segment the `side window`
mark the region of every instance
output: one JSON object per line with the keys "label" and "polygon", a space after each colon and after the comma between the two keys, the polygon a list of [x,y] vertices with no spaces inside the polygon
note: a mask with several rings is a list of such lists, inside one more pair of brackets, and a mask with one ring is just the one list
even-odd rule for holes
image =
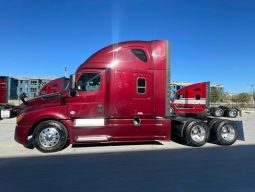
{"label": "side window", "polygon": [[137,81],[137,93],[140,94],[145,94],[146,90],[146,79],[144,78],[138,78]]}
{"label": "side window", "polygon": [[138,58],[144,62],[147,62],[147,57],[145,52],[143,51],[145,50],[139,49],[133,49],[131,50],[134,55]]}
{"label": "side window", "polygon": [[77,83],[77,90],[80,91],[95,91],[99,89],[100,87],[101,80],[101,76],[100,73],[84,73],[79,79]]}

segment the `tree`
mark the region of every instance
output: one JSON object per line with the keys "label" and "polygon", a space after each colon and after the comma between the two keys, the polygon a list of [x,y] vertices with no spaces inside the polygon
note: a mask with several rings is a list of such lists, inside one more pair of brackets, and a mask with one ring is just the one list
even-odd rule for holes
{"label": "tree", "polygon": [[244,103],[249,103],[251,100],[251,95],[248,93],[240,93],[239,95],[238,93],[238,98],[239,102]]}
{"label": "tree", "polygon": [[236,95],[235,94],[232,98],[232,101],[235,102],[240,103],[241,105],[241,107],[245,107],[246,105],[246,104],[250,103],[251,99],[252,96],[248,93],[241,93]]}
{"label": "tree", "polygon": [[232,102],[237,103],[238,101],[238,95],[233,95],[231,99]]}
{"label": "tree", "polygon": [[228,103],[232,101],[231,99],[232,97],[230,93],[226,92],[225,91],[222,98],[223,100],[223,102],[228,102]]}
{"label": "tree", "polygon": [[221,90],[215,87],[212,87],[211,90],[210,98],[211,102],[218,102],[222,100],[222,94]]}

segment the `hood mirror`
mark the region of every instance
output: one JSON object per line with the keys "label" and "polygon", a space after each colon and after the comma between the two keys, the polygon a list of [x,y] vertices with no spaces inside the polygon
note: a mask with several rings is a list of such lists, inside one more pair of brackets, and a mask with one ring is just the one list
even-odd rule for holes
{"label": "hood mirror", "polygon": [[20,97],[21,101],[25,104],[23,105],[27,105],[28,104],[26,100],[24,99],[27,98],[27,97],[26,93],[22,92],[24,93],[20,94]]}

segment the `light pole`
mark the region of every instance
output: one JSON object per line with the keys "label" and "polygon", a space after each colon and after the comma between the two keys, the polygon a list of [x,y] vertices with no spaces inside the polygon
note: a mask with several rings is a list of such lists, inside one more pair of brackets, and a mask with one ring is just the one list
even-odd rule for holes
{"label": "light pole", "polygon": [[64,77],[66,77],[67,67],[65,65],[64,70]]}

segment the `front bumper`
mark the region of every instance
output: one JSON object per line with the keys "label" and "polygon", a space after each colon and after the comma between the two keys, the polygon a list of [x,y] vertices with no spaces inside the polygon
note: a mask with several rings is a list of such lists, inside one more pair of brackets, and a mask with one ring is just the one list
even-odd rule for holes
{"label": "front bumper", "polygon": [[15,140],[19,143],[25,145],[27,145],[28,141],[29,132],[31,128],[31,125],[17,125],[15,131]]}

